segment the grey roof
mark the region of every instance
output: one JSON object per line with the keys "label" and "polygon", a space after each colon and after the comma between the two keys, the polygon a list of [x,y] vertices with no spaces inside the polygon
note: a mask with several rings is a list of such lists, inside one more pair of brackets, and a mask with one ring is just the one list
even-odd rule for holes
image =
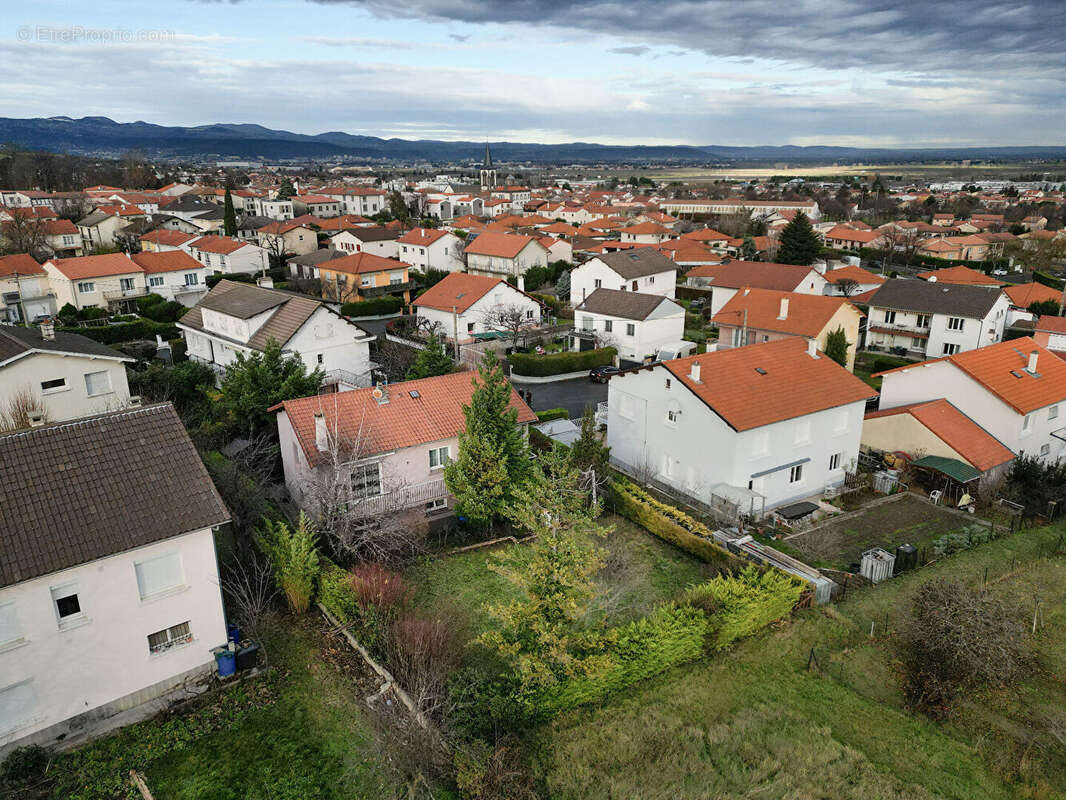
{"label": "grey roof", "polygon": [[201,220],[215,220],[224,218],[224,210],[220,208],[216,207],[194,215],[192,219]]}
{"label": "grey roof", "polygon": [[635,320],[644,320],[664,302],[674,303],[664,296],[602,288],[594,290],[575,310]]}
{"label": "grey roof", "polygon": [[984,319],[1002,293],[998,287],[989,287],[949,284],[912,279],[890,279],[875,291],[868,304],[873,307],[932,314],[937,313],[977,319]]}
{"label": "grey roof", "polygon": [[234,282],[232,286],[221,292],[213,290],[199,302],[199,307],[212,310],[242,319],[251,318],[283,304],[288,300],[285,296],[253,286]]}
{"label": "grey roof", "polygon": [[112,215],[102,211],[97,210],[92,212],[87,216],[77,222],[76,225],[81,226],[94,226],[114,215]]}
{"label": "grey roof", "polygon": [[276,220],[265,216],[249,215],[245,215],[240,218],[238,225],[238,229],[252,229],[256,230],[266,225],[276,222]]}
{"label": "grey roof", "polygon": [[345,231],[351,234],[361,242],[382,241],[393,240],[397,239],[401,235],[400,231],[389,229],[382,227],[357,227],[346,228]]}
{"label": "grey roof", "polygon": [[224,522],[230,517],[201,460],[170,403],[116,412],[0,435],[0,550],[0,588]]}
{"label": "grey roof", "polygon": [[338,258],[344,257],[348,254],[333,248],[321,248],[308,254],[290,257],[287,259],[287,263],[309,266],[314,266]]}
{"label": "grey roof", "polygon": [[644,247],[620,251],[599,256],[598,259],[609,266],[624,279],[633,279],[669,271],[676,270],[676,264],[657,250],[649,247]]}
{"label": "grey roof", "polygon": [[62,353],[71,353],[93,357],[99,357],[129,361],[133,359],[107,346],[81,335],[56,330],[54,340],[44,339],[38,326],[33,328],[3,325],[0,328],[0,365],[15,356],[34,351]]}

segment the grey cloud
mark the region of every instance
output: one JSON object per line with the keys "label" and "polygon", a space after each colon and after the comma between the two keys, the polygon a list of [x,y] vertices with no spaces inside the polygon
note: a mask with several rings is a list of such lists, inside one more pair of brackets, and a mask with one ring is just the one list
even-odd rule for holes
{"label": "grey cloud", "polygon": [[449,38],[461,43],[465,42],[471,38],[471,34],[460,35],[462,34],[456,34],[452,33],[454,34],[449,34]]}
{"label": "grey cloud", "polygon": [[636,45],[632,46],[624,46],[609,48],[609,52],[616,54],[638,56],[648,53],[651,49],[650,47],[642,45]]}

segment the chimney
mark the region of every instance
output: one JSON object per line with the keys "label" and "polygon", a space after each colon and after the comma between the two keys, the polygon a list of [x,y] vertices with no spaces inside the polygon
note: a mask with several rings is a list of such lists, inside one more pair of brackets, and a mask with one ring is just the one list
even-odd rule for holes
{"label": "chimney", "polygon": [[315,423],[315,438],[316,448],[321,452],[327,452],[329,448],[329,439],[328,430],[323,413],[319,412],[314,415]]}
{"label": "chimney", "polygon": [[525,283],[523,274],[517,277],[517,288],[521,291],[525,292]]}
{"label": "chimney", "polygon": [[818,354],[817,347],[817,341],[813,339],[809,339],[807,342],[807,353],[810,357],[815,358],[821,358]]}
{"label": "chimney", "polygon": [[777,319],[779,320],[783,320],[787,319],[789,308],[789,298],[784,297],[780,299],[780,304],[779,313]]}
{"label": "chimney", "polygon": [[29,423],[32,428],[43,426],[45,423],[45,417],[43,413],[39,412],[32,412],[29,416]]}
{"label": "chimney", "polygon": [[697,383],[701,383],[701,365],[696,359],[691,363],[690,374],[690,379]]}
{"label": "chimney", "polygon": [[261,276],[256,279],[256,284],[262,288],[273,289],[274,287],[273,279],[268,276]]}
{"label": "chimney", "polygon": [[1036,374],[1038,359],[1039,354],[1037,350],[1032,350],[1029,355],[1027,370],[1030,374]]}
{"label": "chimney", "polygon": [[55,341],[55,332],[53,320],[50,318],[43,321],[40,325],[40,332],[43,340],[50,341]]}

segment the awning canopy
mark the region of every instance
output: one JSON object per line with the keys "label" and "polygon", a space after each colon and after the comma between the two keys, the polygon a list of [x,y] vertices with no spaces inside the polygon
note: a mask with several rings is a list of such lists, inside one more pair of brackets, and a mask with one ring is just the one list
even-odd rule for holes
{"label": "awning canopy", "polygon": [[982,473],[969,464],[956,459],[932,455],[927,455],[913,462],[911,466],[924,468],[941,473],[961,483],[966,483],[978,479]]}

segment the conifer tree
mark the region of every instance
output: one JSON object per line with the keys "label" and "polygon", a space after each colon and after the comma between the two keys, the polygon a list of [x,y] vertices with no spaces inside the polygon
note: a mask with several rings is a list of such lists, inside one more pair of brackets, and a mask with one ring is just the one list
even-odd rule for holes
{"label": "conifer tree", "polygon": [[230,190],[228,187],[225,192],[224,201],[224,218],[223,223],[225,235],[231,237],[237,235],[237,224],[235,210]]}
{"label": "conifer tree", "polygon": [[405,376],[409,380],[445,375],[454,371],[454,364],[445,349],[443,341],[435,332],[431,332],[427,339],[425,349],[421,350]]}
{"label": "conifer tree", "polygon": [[809,266],[817,259],[821,250],[821,243],[807,216],[802,211],[797,213],[794,219],[786,225],[781,234],[777,258],[779,263]]}

